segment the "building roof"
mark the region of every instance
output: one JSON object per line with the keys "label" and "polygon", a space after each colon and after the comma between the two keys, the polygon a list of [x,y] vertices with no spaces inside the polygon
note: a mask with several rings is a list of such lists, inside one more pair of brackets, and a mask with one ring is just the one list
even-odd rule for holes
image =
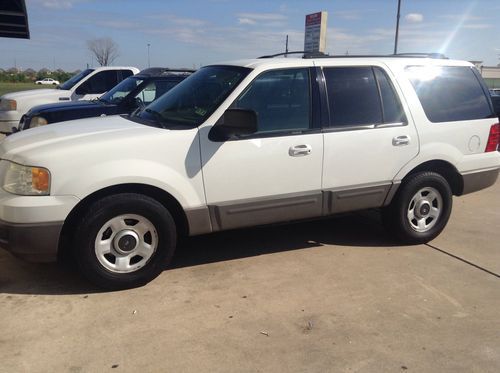
{"label": "building roof", "polygon": [[0,37],[29,39],[30,37],[27,12],[25,2],[25,0],[0,0]]}

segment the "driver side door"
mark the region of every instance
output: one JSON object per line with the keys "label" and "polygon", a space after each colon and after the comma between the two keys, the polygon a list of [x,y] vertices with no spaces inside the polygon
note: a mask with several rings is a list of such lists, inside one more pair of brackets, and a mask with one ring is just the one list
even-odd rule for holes
{"label": "driver side door", "polygon": [[322,209],[321,178],[323,158],[323,138],[313,115],[313,97],[311,86],[312,77],[310,67],[273,70],[265,72],[256,77],[232,104],[231,108],[253,110],[257,115],[258,132],[221,142],[212,141],[207,131],[200,131],[203,170],[206,198],[214,231],[313,217],[321,215]]}

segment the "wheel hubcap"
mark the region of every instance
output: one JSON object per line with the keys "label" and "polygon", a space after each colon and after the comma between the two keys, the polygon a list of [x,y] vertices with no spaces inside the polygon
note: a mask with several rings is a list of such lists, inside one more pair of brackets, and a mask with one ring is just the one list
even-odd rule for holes
{"label": "wheel hubcap", "polygon": [[131,230],[127,229],[121,231],[117,233],[113,240],[113,247],[119,254],[126,255],[132,251],[136,248],[139,241],[140,240],[136,232]]}
{"label": "wheel hubcap", "polygon": [[407,212],[407,218],[410,225],[414,230],[421,233],[428,231],[434,227],[438,221],[443,208],[443,200],[438,190],[431,187],[426,187],[419,190],[412,198],[409,204]]}
{"label": "wheel hubcap", "polygon": [[151,258],[157,249],[158,239],[157,232],[153,224],[143,216],[131,214],[126,214],[115,217],[106,222],[101,228],[98,233],[95,242],[95,251],[97,258],[102,265],[108,270],[115,273],[127,273],[136,271],[145,265]]}

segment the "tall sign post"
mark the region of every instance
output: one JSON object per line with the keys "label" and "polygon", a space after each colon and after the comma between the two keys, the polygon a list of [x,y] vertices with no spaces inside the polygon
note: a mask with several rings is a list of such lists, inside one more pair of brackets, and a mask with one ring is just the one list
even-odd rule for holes
{"label": "tall sign post", "polygon": [[307,15],[306,14],[305,23],[305,32],[304,47],[304,51],[310,53],[317,53],[319,52],[324,53],[326,48],[327,20],[328,14],[326,11],[323,11]]}

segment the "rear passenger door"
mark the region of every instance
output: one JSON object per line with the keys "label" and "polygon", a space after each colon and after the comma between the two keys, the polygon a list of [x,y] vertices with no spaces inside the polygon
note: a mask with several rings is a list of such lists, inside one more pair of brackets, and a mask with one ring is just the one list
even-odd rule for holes
{"label": "rear passenger door", "polygon": [[328,126],[324,131],[324,162],[322,186],[327,200],[327,213],[333,213],[381,206],[391,189],[393,178],[404,165],[417,155],[419,148],[417,134],[405,103],[402,99],[398,88],[382,66],[326,66],[322,68],[324,76],[328,111]]}

